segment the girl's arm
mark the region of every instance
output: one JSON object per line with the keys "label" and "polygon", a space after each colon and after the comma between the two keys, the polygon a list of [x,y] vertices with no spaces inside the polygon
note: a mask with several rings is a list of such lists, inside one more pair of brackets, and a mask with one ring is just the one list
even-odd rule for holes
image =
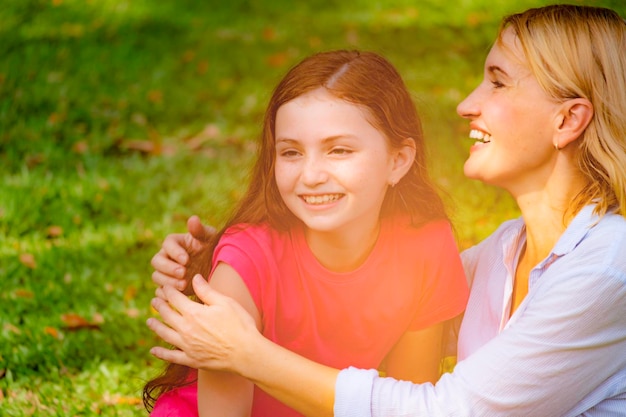
{"label": "girl's arm", "polygon": [[[226,372],[200,369],[198,373],[198,410],[201,417],[223,416],[242,417],[249,416],[252,404],[253,392],[253,384],[248,380],[236,374]],[[259,312],[245,284],[239,274],[231,267],[224,263],[219,263],[211,275],[210,286],[230,297],[241,305],[254,319],[257,329],[261,326]]]}
{"label": "girl's arm", "polygon": [[273,343],[260,334],[254,319],[238,302],[213,290],[199,274],[192,280],[195,292],[205,305],[194,302],[172,287],[167,286],[157,290],[157,298],[152,300],[152,304],[167,325],[154,318],[148,319],[148,325],[161,339],[181,349],[173,350],[162,347],[153,347],[150,352],[160,359],[204,370],[214,370],[234,372],[245,377],[276,398],[305,415],[314,416],[333,416],[335,382],[339,371],[313,362]]}
{"label": "girl's arm", "polygon": [[430,382],[434,383],[439,379],[440,373],[440,365],[442,358],[442,343],[444,324],[439,323],[425,329],[414,331],[406,332],[389,353],[385,360],[385,365],[386,375],[396,379],[410,381],[418,383],[425,382]]}

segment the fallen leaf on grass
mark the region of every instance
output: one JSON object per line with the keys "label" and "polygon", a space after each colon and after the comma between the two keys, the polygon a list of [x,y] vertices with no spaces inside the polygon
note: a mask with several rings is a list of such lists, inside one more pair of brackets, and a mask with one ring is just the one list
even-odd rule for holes
{"label": "fallen leaf on grass", "polygon": [[147,97],[150,102],[159,104],[163,102],[163,92],[159,90],[151,90],[147,93]]}
{"label": "fallen leaf on grass", "polygon": [[267,61],[268,65],[274,68],[278,68],[282,67],[287,63],[289,58],[289,54],[285,52],[280,52],[271,55],[267,57]]}
{"label": "fallen leaf on grass", "polygon": [[19,256],[19,261],[25,266],[31,269],[35,269],[36,268],[36,264],[35,259],[33,254],[27,253],[21,253]]}
{"label": "fallen leaf on grass", "polygon": [[99,329],[98,323],[92,322],[87,320],[81,316],[75,313],[67,313],[61,315],[61,319],[65,325],[64,328],[70,330],[76,330],[86,328],[92,328]]}
{"label": "fallen leaf on grass", "polygon": [[51,336],[56,339],[59,339],[60,337],[58,330],[56,328],[48,326],[47,325],[44,329],[44,333],[45,333]]}
{"label": "fallen leaf on grass", "polygon": [[6,332],[7,331],[17,334],[21,334],[21,330],[17,327],[9,323],[5,323],[4,325],[3,323],[3,328]]}
{"label": "fallen leaf on grass", "polygon": [[137,397],[131,397],[123,396],[116,394],[112,395],[106,392],[103,396],[103,400],[106,405],[138,405],[142,403],[141,398]]}
{"label": "fallen leaf on grass", "polygon": [[34,293],[32,291],[25,289],[21,288],[17,288],[13,293],[16,297],[21,298],[26,298],[31,299],[34,297]]}
{"label": "fallen leaf on grass", "polygon": [[47,237],[50,238],[55,238],[60,237],[63,233],[63,229],[62,227],[53,225],[53,226],[48,227],[47,232]]}
{"label": "fallen leaf on grass", "polygon": [[187,146],[190,150],[195,151],[200,149],[204,144],[213,140],[220,136],[220,130],[216,125],[212,124],[208,124],[201,132],[187,140]]}
{"label": "fallen leaf on grass", "polygon": [[72,149],[73,152],[80,155],[84,154],[89,150],[89,146],[87,142],[85,141],[78,141],[73,144]]}

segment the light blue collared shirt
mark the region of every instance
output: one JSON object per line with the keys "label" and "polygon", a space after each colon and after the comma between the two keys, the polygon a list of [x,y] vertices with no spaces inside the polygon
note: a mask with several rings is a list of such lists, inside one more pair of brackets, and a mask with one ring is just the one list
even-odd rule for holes
{"label": "light blue collared shirt", "polygon": [[525,241],[525,227],[521,219],[506,222],[482,243],[463,252],[462,259],[472,289],[458,339],[459,362],[452,373],[443,375],[437,384],[415,384],[379,377],[377,371],[351,368],[341,371],[336,384],[335,417],[445,416],[574,417],[626,416],[626,218],[609,213],[600,219],[593,214],[593,206],[586,206],[573,220],[548,256],[532,270],[529,279],[529,292],[514,314],[509,316],[513,278],[520,248]]}

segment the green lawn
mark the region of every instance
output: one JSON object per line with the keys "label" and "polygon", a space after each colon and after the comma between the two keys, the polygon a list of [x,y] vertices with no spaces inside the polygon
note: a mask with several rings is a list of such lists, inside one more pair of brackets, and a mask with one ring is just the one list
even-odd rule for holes
{"label": "green lawn", "polygon": [[[484,238],[501,221],[518,215],[507,194],[463,179],[461,167],[470,144],[467,123],[455,114],[456,105],[482,77],[482,63],[502,14],[549,2],[536,0],[381,1],[376,4],[369,0],[292,2],[284,0],[177,1],[133,0],[4,0],[0,9],[0,285],[0,416],[71,415],[135,416],[146,415],[139,401],[142,384],[161,366],[147,352],[156,341],[143,323],[152,314],[148,303],[154,292],[149,262],[167,233],[184,230],[186,218],[193,213],[218,226],[242,191],[265,104],[271,89],[289,67],[311,52],[339,48],[375,50],[385,55],[399,68],[414,96],[425,125],[433,174],[447,193],[461,248]],[[622,0],[587,2],[611,6],[626,15]]]}

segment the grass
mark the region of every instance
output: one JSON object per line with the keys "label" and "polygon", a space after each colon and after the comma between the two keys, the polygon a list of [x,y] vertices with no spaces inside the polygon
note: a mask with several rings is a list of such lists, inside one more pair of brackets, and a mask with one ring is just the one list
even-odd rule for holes
{"label": "grass", "polygon": [[[294,4],[285,1],[239,0],[219,2],[133,0],[5,0],[0,10],[0,290],[0,416],[58,415],[145,416],[140,401],[141,387],[160,365],[147,351],[156,341],[144,325],[153,291],[149,261],[167,233],[184,230],[186,218],[193,213],[218,226],[242,190],[264,106],[272,87],[289,66],[314,51],[338,48],[360,48],[384,53],[400,70],[414,95],[425,125],[433,175],[448,192],[461,248],[477,242],[504,220],[518,215],[515,206],[504,193],[464,179],[460,168],[468,150],[467,124],[455,115],[455,105],[480,80],[482,62],[502,14],[547,3],[539,0],[518,1],[462,0],[443,4],[437,0],[384,2],[316,0]],[[623,12],[625,8],[619,1],[597,1]]]}

